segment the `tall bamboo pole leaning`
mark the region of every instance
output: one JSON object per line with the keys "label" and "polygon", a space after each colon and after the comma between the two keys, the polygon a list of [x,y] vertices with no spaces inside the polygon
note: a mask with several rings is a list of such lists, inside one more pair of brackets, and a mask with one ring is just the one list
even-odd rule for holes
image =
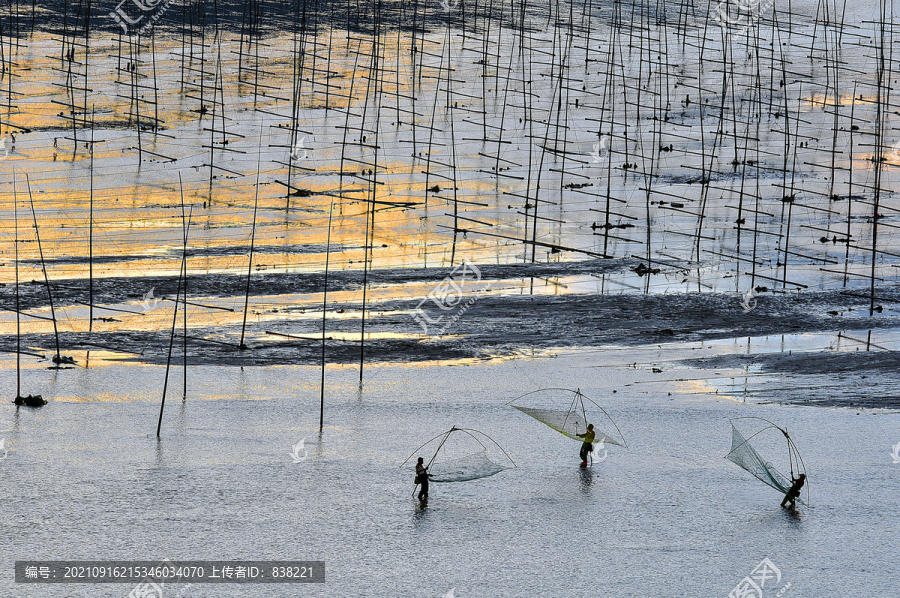
{"label": "tall bamboo pole leaning", "polygon": [[333,196],[330,203],[326,247],[326,257],[323,290],[322,327],[321,362],[320,403],[320,434],[323,429],[324,423],[324,399],[325,377],[326,353],[326,326],[328,279],[330,252],[330,245],[334,200]]}
{"label": "tall bamboo pole leaning", "polygon": [[17,195],[16,192],[16,179],[14,170],[13,175],[14,209],[15,231],[14,235],[15,255],[15,290],[16,320],[16,399],[17,403],[21,398],[21,335],[20,320],[21,316],[20,309],[19,277],[18,238]]}
{"label": "tall bamboo pole leaning", "polygon": [[187,264],[186,259],[188,235],[188,224],[186,219],[182,177],[179,171],[179,180],[181,204],[183,235],[183,255],[184,257],[182,267],[184,306],[183,315],[183,401],[186,401],[187,381],[187,324],[188,320],[187,309]]}
{"label": "tall bamboo pole leaning", "polygon": [[179,300],[182,292],[182,284],[183,280],[182,273],[184,271],[186,259],[186,248],[187,230],[189,230],[193,206],[192,206],[188,216],[187,224],[187,228],[184,234],[184,247],[181,265],[179,272],[178,283],[174,304],[173,316],[167,362],[164,381],[161,404],[156,435],[158,440],[160,438],[162,418],[164,411],[168,380],[170,369],[172,352],[174,344],[175,331],[177,323],[178,307]]}
{"label": "tall bamboo pole leaning", "polygon": [[262,124],[260,124],[260,128],[257,171],[256,177],[253,216],[248,265],[248,272],[246,281],[245,296],[240,342],[238,348],[244,350],[248,348],[244,343],[246,324],[247,320],[250,286],[250,281],[252,272],[256,222],[257,221],[260,167],[262,140]]}
{"label": "tall bamboo pole leaning", "polygon": [[42,270],[45,280],[53,325],[56,349],[56,353],[52,359],[53,363],[57,364],[62,363],[74,363],[73,359],[67,356],[65,357],[61,356],[57,320],[55,316],[55,310],[52,297],[52,293],[47,272],[39,234],[39,230],[34,207],[32,193],[30,187],[30,179],[26,173],[26,180],[29,196],[30,205],[32,213]]}

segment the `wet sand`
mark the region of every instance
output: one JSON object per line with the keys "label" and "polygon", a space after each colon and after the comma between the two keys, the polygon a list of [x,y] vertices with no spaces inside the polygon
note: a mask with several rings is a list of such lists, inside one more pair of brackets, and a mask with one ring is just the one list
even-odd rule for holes
{"label": "wet sand", "polygon": [[[835,388],[828,392],[803,393],[804,383],[797,383],[796,393],[780,393],[779,401],[806,404],[899,408],[900,398],[889,379],[897,369],[896,347],[890,344],[900,326],[900,314],[890,306],[900,298],[900,286],[879,288],[877,307],[882,310],[869,317],[869,300],[857,291],[758,292],[752,299],[736,293],[687,292],[661,294],[576,292],[585,279],[628,274],[636,268],[637,261],[593,260],[579,263],[480,267],[481,280],[468,286],[456,307],[443,313],[431,311],[431,318],[445,317],[440,326],[425,330],[414,317],[417,307],[433,307],[419,293],[397,300],[398,289],[434,288],[450,273],[450,269],[404,269],[371,271],[363,358],[365,363],[422,363],[521,357],[538,351],[602,349],[601,361],[616,360],[619,349],[646,347],[649,353],[641,367],[657,368],[662,378],[671,363],[713,372],[716,378],[752,370],[787,380],[833,378]],[[239,349],[245,277],[221,275],[191,276],[191,302],[231,301],[224,323],[210,322],[197,326],[189,309],[188,365],[250,366],[313,365],[321,364],[321,274],[262,274],[252,277],[245,349]],[[60,320],[60,346],[83,365],[87,349],[120,350],[105,359],[165,365],[168,357],[173,301],[161,300],[152,314],[142,314],[133,297],[149,285],[156,287],[156,298],[172,297],[178,283],[173,277],[108,279],[95,282],[95,301],[139,313],[94,312],[115,322],[107,330],[67,330],[65,317]],[[326,324],[326,363],[332,365],[360,363],[360,313],[357,301],[329,301]],[[775,336],[841,335],[860,341],[853,347],[818,346],[795,353],[789,348],[737,356],[732,348],[717,349],[703,357],[691,356],[698,344]],[[83,281],[53,282],[57,316],[86,298]],[[352,297],[360,291],[360,272],[342,271],[329,276],[329,297]],[[48,358],[54,353],[54,338],[45,321],[43,332],[23,335],[23,346]],[[46,289],[41,283],[21,286],[23,305],[32,310],[46,309]],[[182,316],[178,316],[173,364],[182,364]],[[4,349],[13,350],[16,337],[6,333],[0,342]],[[755,392],[756,400],[771,400],[770,395]],[[387,289],[386,299],[378,299],[378,288]],[[851,382],[873,377],[860,387]],[[8,303],[12,287],[2,289]],[[744,396],[755,394],[745,387]]]}

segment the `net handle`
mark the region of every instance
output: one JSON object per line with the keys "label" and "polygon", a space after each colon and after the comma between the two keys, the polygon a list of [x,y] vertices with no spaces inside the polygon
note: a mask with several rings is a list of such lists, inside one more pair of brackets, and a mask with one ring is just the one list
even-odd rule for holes
{"label": "net handle", "polygon": [[[806,477],[806,468],[799,451],[796,446],[791,437],[787,436],[789,447],[789,453],[791,453],[796,460],[798,465],[798,474],[802,473]],[[808,478],[805,478],[804,486],[806,487],[807,493],[807,505],[810,505],[810,498]]]}
{"label": "net handle", "polygon": [[[753,416],[744,416],[731,419],[732,427],[735,427],[732,421],[740,419],[756,419],[770,424],[749,437],[740,445],[728,453],[726,457],[745,444],[751,439],[757,435],[773,427],[779,430],[785,436],[788,445],[789,461],[791,465],[791,479],[794,480],[793,467],[794,460],[796,460],[798,476],[801,473],[806,476],[807,472],[803,459],[796,445],[785,428],[782,428],[773,422],[764,418]],[[810,505],[810,496],[808,479],[804,482],[807,492],[807,504]]]}
{"label": "net handle", "polygon": [[[575,394],[568,410],[567,409],[565,420],[564,418],[562,426],[564,430],[570,415],[575,411],[576,407],[576,402],[580,395],[580,389],[575,391]],[[577,419],[575,425],[575,430],[577,435]],[[584,412],[583,400],[581,403],[582,409]],[[585,415],[585,422],[587,426],[587,419]]]}
{"label": "net handle", "polygon": [[458,428],[454,426],[449,431],[438,434],[421,445],[408,457],[404,461],[398,468],[401,468],[424,447],[444,435],[444,437],[431,459],[427,467],[431,466],[438,452],[452,432],[457,431],[464,432],[474,439],[481,447],[487,450],[487,448],[473,433],[480,434],[492,442],[504,455],[514,467],[518,467],[506,451],[492,438],[483,432],[474,429]]}
{"label": "net handle", "polygon": [[438,453],[443,446],[446,441],[449,437],[451,433],[458,429],[453,426],[445,435],[441,442],[439,444],[428,464],[426,467],[426,470],[431,467]]}
{"label": "net handle", "polygon": [[[569,388],[551,387],[528,392],[505,403],[505,405],[510,405],[516,401],[527,396],[540,392],[553,391],[551,390],[571,392],[577,396],[574,398],[569,410],[571,412],[575,400],[580,396],[582,400],[582,408],[584,407],[583,402],[586,399],[603,412],[603,413],[615,428],[622,442],[622,446],[627,449],[627,442],[618,426],[606,410],[597,403],[582,393],[578,389],[574,390]],[[587,424],[586,416],[585,420]]]}
{"label": "net handle", "polygon": [[416,453],[424,447],[438,438],[445,434],[449,434],[449,432],[442,432],[427,441],[415,449],[415,451],[406,458],[397,468],[402,468],[412,457],[416,455]]}
{"label": "net handle", "polygon": [[602,411],[607,418],[612,424],[615,428],[620,438],[622,439],[623,445],[626,449],[628,448],[627,443],[621,431],[613,419],[604,408],[588,397],[582,394],[578,391],[582,399],[582,400],[586,399]]}

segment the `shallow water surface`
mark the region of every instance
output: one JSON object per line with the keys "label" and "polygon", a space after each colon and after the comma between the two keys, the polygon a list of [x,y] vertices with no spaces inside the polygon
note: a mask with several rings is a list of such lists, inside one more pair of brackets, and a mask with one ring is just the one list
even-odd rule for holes
{"label": "shallow water surface", "polygon": [[[766,557],[780,570],[784,595],[892,596],[899,582],[892,561],[899,529],[894,513],[900,465],[892,464],[891,447],[900,440],[896,415],[840,409],[756,405],[680,392],[642,368],[604,367],[597,353],[582,353],[470,365],[372,367],[360,394],[354,369],[329,369],[324,431],[319,437],[316,371],[306,368],[191,368],[188,401],[180,401],[180,381],[169,398],[160,442],[155,437],[161,368],[126,365],[87,370],[48,372],[48,386],[61,398],[36,411],[3,406],[0,432],[10,451],[0,466],[3,482],[2,594],[13,596],[127,596],[130,585],[13,585],[11,568],[15,559],[303,559],[327,561],[325,585],[196,585],[171,589],[186,596],[444,596],[453,587],[457,596],[570,596],[586,592],[618,596],[725,596]],[[730,448],[729,417],[762,416],[789,428],[809,470],[811,505],[792,513],[779,509],[780,496],[723,458]],[[412,498],[412,476],[398,467],[418,445],[454,425],[480,429],[501,444],[518,466],[486,479],[454,484],[433,484],[426,508]],[[579,470],[576,443],[503,404],[541,385],[577,387],[603,405],[620,426],[631,448],[607,447],[607,457]],[[71,393],[72,383],[110,389],[113,396],[101,401]],[[292,447],[302,438],[310,456],[295,464]],[[777,466],[784,455],[770,455]]]}

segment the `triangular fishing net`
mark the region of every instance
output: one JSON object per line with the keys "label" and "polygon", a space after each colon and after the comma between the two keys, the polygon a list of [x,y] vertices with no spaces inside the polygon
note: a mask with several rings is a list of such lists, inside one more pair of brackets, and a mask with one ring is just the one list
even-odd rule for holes
{"label": "triangular fishing net", "polygon": [[766,484],[782,493],[787,493],[793,484],[770,463],[764,460],[737,429],[732,423],[732,449],[726,458],[741,467]]}
{"label": "triangular fishing net", "polygon": [[[517,409],[569,437],[580,442],[585,440],[580,438],[576,434],[585,434],[587,427],[587,423],[582,415],[574,410],[524,407],[516,405],[511,405]],[[595,438],[594,443],[602,442],[622,446],[622,443],[599,430],[596,423],[594,423]]]}
{"label": "triangular fishing net", "polygon": [[428,470],[432,475],[430,482],[459,482],[473,480],[492,476],[508,468],[491,460],[488,456],[486,450],[469,455],[450,459],[440,462],[436,460]]}
{"label": "triangular fishing net", "polygon": [[433,482],[460,482],[479,479],[492,476],[506,469],[516,466],[503,449],[487,435],[476,430],[453,427],[448,431],[438,435],[419,447],[400,467],[408,466],[411,470],[415,468],[413,457],[422,456],[429,475],[429,480]]}

